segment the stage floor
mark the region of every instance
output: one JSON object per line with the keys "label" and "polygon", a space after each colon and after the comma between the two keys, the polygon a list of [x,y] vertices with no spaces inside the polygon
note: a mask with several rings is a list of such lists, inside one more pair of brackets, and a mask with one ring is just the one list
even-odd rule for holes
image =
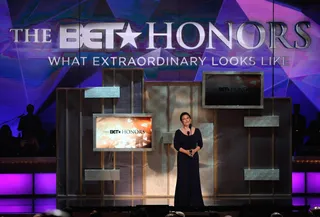
{"label": "stage floor", "polygon": [[[98,209],[103,208],[114,207],[120,209],[129,209],[134,206],[141,205],[166,205],[173,206],[173,198],[167,199],[158,198],[142,199],[119,199],[115,200],[107,199],[81,198],[66,199],[60,198],[29,198],[2,198],[0,201],[0,214],[21,213],[40,213],[58,208],[58,209],[62,209],[66,207],[71,207],[78,210],[90,211],[94,208]],[[320,206],[320,197],[294,197],[292,198],[221,198],[208,198],[204,200],[206,206],[213,206],[217,207],[222,206],[232,206],[255,205],[298,206],[308,205],[312,208],[316,206]]]}
{"label": "stage floor", "polygon": [[[90,207],[94,206],[99,207],[128,207],[140,205],[166,205],[173,206],[174,202],[174,198],[159,198],[137,199],[119,199],[115,200],[107,199],[100,199],[88,198],[82,199],[79,198],[75,199],[57,199],[57,205],[59,208],[66,207]],[[268,204],[291,205],[304,205],[309,202],[303,198],[250,198],[241,198],[229,197],[227,198],[205,198],[204,200],[205,206],[240,206],[250,204]],[[318,200],[320,203],[320,198]]]}

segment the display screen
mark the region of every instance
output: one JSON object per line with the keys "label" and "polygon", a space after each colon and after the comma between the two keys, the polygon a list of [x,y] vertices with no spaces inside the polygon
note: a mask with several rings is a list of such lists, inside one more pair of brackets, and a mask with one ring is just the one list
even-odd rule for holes
{"label": "display screen", "polygon": [[93,119],[94,121],[94,151],[143,151],[152,150],[152,115],[146,114],[133,114],[110,115],[102,114],[95,114]]}
{"label": "display screen", "polygon": [[263,108],[263,73],[231,73],[233,72],[228,73],[224,72],[225,73],[205,73],[203,77],[203,106],[209,108],[237,108],[241,109],[248,108]]}

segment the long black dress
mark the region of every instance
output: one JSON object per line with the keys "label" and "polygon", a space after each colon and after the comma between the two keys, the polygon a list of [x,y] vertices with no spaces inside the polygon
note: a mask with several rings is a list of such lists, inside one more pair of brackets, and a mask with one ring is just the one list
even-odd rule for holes
{"label": "long black dress", "polygon": [[195,149],[198,145],[201,149],[203,145],[202,136],[200,130],[196,127],[194,134],[189,136],[183,134],[181,130],[177,130],[175,133],[174,142],[174,147],[178,152],[177,161],[177,180],[175,194],[175,198],[174,205],[180,207],[188,206],[192,206],[197,207],[204,206],[201,189],[199,169],[199,157],[198,152],[192,157],[178,151],[182,148],[188,150]]}

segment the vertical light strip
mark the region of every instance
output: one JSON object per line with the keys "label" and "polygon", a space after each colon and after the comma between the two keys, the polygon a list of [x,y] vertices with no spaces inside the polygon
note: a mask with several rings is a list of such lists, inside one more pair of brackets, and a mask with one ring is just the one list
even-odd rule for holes
{"label": "vertical light strip", "polygon": [[60,91],[57,88],[56,93],[56,145],[55,143],[56,151],[56,157],[57,161],[56,166],[56,187],[57,195],[59,196],[61,192],[60,191],[60,184],[59,186],[60,180],[60,176],[61,170],[59,168],[59,160],[61,156],[59,154],[60,147],[58,145],[60,141],[59,136],[59,127],[60,123],[59,112],[59,101],[58,96]]}
{"label": "vertical light strip", "polygon": [[[100,152],[100,165],[101,169],[105,169],[105,165],[104,160],[105,162],[105,152],[101,151],[103,152]],[[104,114],[105,106],[105,102],[104,98],[101,98],[101,102],[100,100],[101,106],[101,113]],[[103,179],[100,184],[101,184],[101,196],[103,197],[105,193],[104,190],[105,181]],[[103,72],[102,74],[102,85],[104,88],[105,84],[105,77]]]}
{"label": "vertical light strip", "polygon": [[[145,198],[146,194],[146,177],[147,157],[147,153],[145,152],[143,152],[142,163],[142,178],[143,176],[142,183],[143,181],[142,186],[143,184],[142,188],[143,192],[142,193],[143,199]],[[142,95],[142,113],[146,112],[145,111],[146,104],[145,103],[145,94],[146,92],[144,82],[144,71],[142,71],[141,89]],[[145,201],[146,200],[143,200],[143,205]],[[153,137],[152,139],[154,139]],[[154,145],[153,143],[152,145]]]}
{"label": "vertical light strip", "polygon": [[[293,157],[292,153],[293,149],[292,151],[292,115],[288,116],[290,117],[290,123],[289,121],[290,126],[289,133],[289,142],[290,148],[289,159],[289,163],[291,179],[290,186],[292,186],[292,155]],[[291,98],[287,98],[289,99],[290,111],[289,115],[290,114],[292,114],[292,100]],[[292,188],[290,188],[290,194],[292,194]],[[279,127],[280,125],[280,117],[279,119]]]}
{"label": "vertical light strip", "polygon": [[[192,118],[194,118],[193,115],[193,86],[191,83],[190,88],[190,114]],[[198,119],[198,116],[197,117]]]}
{"label": "vertical light strip", "polygon": [[214,150],[213,157],[214,169],[213,173],[214,177],[214,196],[216,197],[218,193],[218,135],[217,131],[218,129],[217,112],[218,112],[217,110],[213,110],[214,114],[214,132],[213,146]]}
{"label": "vertical light strip", "polygon": [[[167,145],[163,147],[167,147],[166,151],[167,159],[167,197],[170,197],[170,170],[169,172],[170,164],[170,150],[171,146],[169,145]],[[161,155],[162,157],[162,152]]]}
{"label": "vertical light strip", "polygon": [[[116,169],[116,152],[113,152],[113,169]],[[113,86],[115,86],[116,78],[116,73],[114,68],[113,70]],[[114,179],[113,184],[113,193],[115,197],[116,194],[116,182]],[[115,100],[113,97],[113,114],[117,113],[116,112]],[[121,89],[120,90],[121,92]]]}
{"label": "vertical light strip", "polygon": [[[272,127],[272,153],[271,152],[272,156],[272,169],[274,169],[275,163],[275,152],[274,154],[275,150],[275,129],[276,128]],[[275,110],[274,105],[275,107],[274,102],[274,95],[272,98],[272,115],[274,115],[274,108]],[[275,183],[276,182],[272,181],[272,192],[273,196],[275,192]],[[280,123],[280,120],[279,121]]]}
{"label": "vertical light strip", "polygon": [[66,111],[65,109],[66,120],[65,139],[66,144],[65,145],[65,153],[66,159],[65,157],[66,169],[66,181],[65,179],[66,185],[66,195],[67,197],[69,193],[68,192],[69,188],[68,184],[69,166],[69,161],[68,163],[69,155],[69,147],[68,149],[69,141],[69,124],[68,103],[68,90],[67,88],[65,92],[66,96]]}
{"label": "vertical light strip", "polygon": [[[170,147],[171,146],[167,145],[167,195],[169,198],[170,194],[170,178],[169,174],[170,162],[170,158],[169,153],[170,153],[169,149]],[[170,119],[171,121],[170,116],[170,87],[168,83],[167,85],[167,116],[168,120],[167,125],[167,132],[169,132],[170,128]]]}
{"label": "vertical light strip", "polygon": [[[251,129],[249,126],[248,131],[248,153],[247,151],[248,155],[248,169],[251,169]],[[251,181],[248,181],[249,195],[251,195]],[[248,116],[252,115],[250,113],[250,109],[248,109]]]}
{"label": "vertical light strip", "polygon": [[82,105],[83,107],[83,89],[80,89],[79,93],[80,95],[80,110],[79,119],[80,123],[79,136],[79,153],[80,157],[79,168],[80,170],[79,172],[80,188],[79,190],[81,197],[83,193],[83,159],[82,152],[83,145],[82,141],[83,125],[82,109],[83,111]]}
{"label": "vertical light strip", "polygon": [[[131,98],[130,96],[131,100],[131,112],[133,115],[134,111],[134,73],[132,69],[131,72]],[[134,153],[132,150],[131,155],[131,194],[133,197],[134,193],[134,181],[133,183],[134,177]]]}

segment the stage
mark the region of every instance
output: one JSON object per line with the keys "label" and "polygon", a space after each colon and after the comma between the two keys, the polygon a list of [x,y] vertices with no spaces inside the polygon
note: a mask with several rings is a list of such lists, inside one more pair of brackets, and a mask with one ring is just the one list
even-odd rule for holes
{"label": "stage", "polygon": [[180,211],[184,212],[186,216],[210,216],[210,213],[217,213],[221,216],[229,215],[233,217],[242,216],[239,214],[245,214],[245,216],[260,216],[264,215],[269,216],[274,212],[278,212],[285,216],[290,212],[290,217],[294,214],[298,216],[305,216],[309,209],[309,207],[313,208],[320,205],[320,198],[316,198],[278,197],[280,198],[268,197],[238,198],[234,197],[218,198],[204,198],[205,206],[201,208],[181,207],[173,207],[173,198],[163,198],[133,199],[89,198],[44,198],[28,199],[24,198],[18,199],[1,199],[0,212],[3,214],[13,216],[30,216],[30,214],[45,212],[46,210],[71,208],[74,216],[78,217],[82,216],[86,216],[94,210],[100,211],[105,216],[117,216],[121,217],[130,216],[130,213],[145,208],[151,217],[158,216],[155,214],[167,213],[176,211]]}

